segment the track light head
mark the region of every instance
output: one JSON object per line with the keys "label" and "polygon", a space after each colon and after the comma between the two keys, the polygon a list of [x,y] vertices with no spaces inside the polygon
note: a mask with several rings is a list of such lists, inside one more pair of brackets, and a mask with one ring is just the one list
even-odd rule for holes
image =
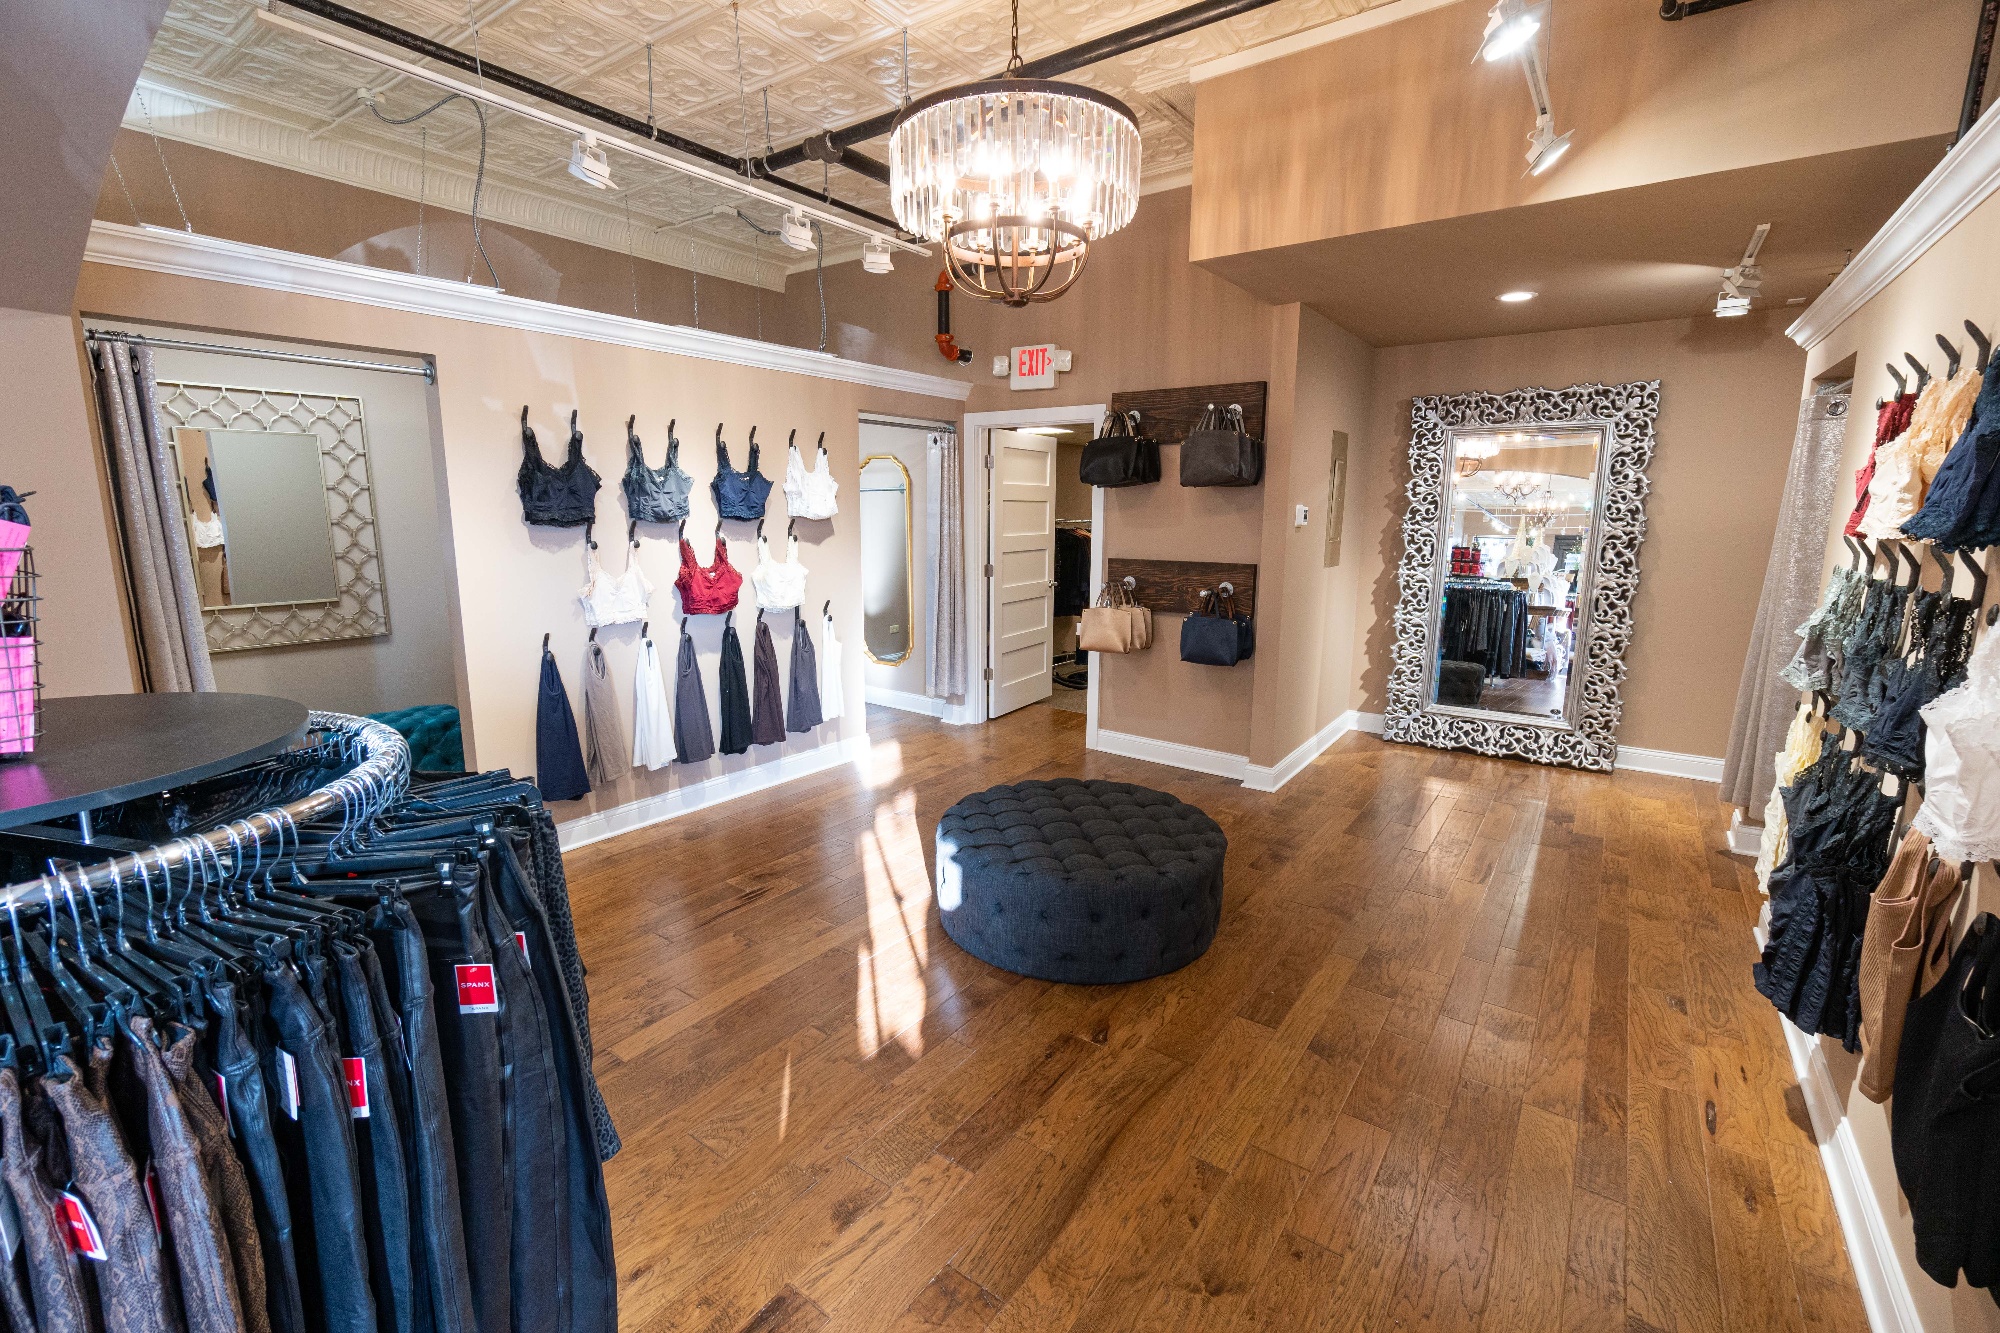
{"label": "track light head", "polygon": [[586,131],[573,142],[571,156],[567,167],[568,173],[587,184],[599,189],[610,189],[613,185],[607,155],[604,149],[599,146],[595,135]]}
{"label": "track light head", "polygon": [[1496,0],[1490,9],[1477,57],[1489,63],[1498,61],[1517,54],[1526,48],[1540,30],[1548,8],[1548,3],[1530,4],[1523,0]]}
{"label": "track light head", "polygon": [[892,272],[894,267],[891,248],[885,239],[874,236],[864,243],[862,251],[862,266],[865,272],[879,274]]}
{"label": "track light head", "polygon": [[811,252],[816,248],[811,224],[801,211],[794,210],[786,213],[780,222],[779,230],[780,238],[785,245],[800,252]]}
{"label": "track light head", "polygon": [[1539,177],[1551,170],[1567,153],[1572,145],[1573,131],[1555,135],[1552,117],[1545,113],[1538,117],[1534,130],[1529,135],[1529,147],[1527,152],[1528,174]]}

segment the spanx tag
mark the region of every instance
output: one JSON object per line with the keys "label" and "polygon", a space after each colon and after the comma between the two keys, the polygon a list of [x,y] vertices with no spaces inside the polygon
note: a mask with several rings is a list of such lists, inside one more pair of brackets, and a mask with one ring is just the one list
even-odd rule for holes
{"label": "spanx tag", "polygon": [[276,1051],[278,1067],[278,1093],[281,1108],[287,1116],[295,1121],[299,1119],[300,1099],[296,1060],[281,1048]]}
{"label": "spanx tag", "polygon": [[108,1258],[98,1227],[87,1206],[80,1196],[69,1190],[59,1192],[57,1207],[58,1221],[72,1251],[84,1258],[99,1261]]}
{"label": "spanx tag", "polygon": [[459,1013],[498,1013],[500,1008],[495,982],[493,965],[488,963],[463,963],[454,965]]}
{"label": "spanx tag", "polygon": [[351,1118],[369,1118],[371,1114],[365,1060],[357,1057],[344,1057],[343,1064]]}

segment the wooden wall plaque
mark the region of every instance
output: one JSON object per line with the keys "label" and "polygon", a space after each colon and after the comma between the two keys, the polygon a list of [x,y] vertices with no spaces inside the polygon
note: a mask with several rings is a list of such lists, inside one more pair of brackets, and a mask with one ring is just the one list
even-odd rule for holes
{"label": "wooden wall plaque", "polygon": [[1129,575],[1136,581],[1132,593],[1134,601],[1158,614],[1186,615],[1198,607],[1200,590],[1217,588],[1222,581],[1233,585],[1238,611],[1254,617],[1258,565],[1245,564],[1122,558],[1113,557],[1106,560],[1106,584],[1116,584]]}
{"label": "wooden wall plaque", "polygon": [[1237,403],[1243,408],[1245,428],[1254,439],[1265,439],[1266,381],[1113,393],[1110,408],[1116,412],[1135,410],[1141,413],[1140,432],[1164,447],[1181,445],[1210,402],[1222,407]]}

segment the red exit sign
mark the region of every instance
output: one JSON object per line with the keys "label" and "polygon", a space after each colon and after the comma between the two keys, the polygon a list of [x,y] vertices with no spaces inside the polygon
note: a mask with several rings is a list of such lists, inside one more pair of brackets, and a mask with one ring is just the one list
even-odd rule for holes
{"label": "red exit sign", "polygon": [[1056,372],[1056,347],[1053,343],[1011,348],[1010,389],[1054,388]]}

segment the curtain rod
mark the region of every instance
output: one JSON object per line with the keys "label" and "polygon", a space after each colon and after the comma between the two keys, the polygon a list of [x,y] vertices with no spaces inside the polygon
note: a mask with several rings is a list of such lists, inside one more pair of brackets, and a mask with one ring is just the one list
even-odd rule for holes
{"label": "curtain rod", "polygon": [[86,330],[85,342],[119,342],[144,345],[164,349],[227,355],[391,373],[422,376],[428,383],[435,384],[435,367],[429,363],[419,366],[338,358],[314,354],[288,352],[270,349],[214,344],[128,333],[120,331]]}

